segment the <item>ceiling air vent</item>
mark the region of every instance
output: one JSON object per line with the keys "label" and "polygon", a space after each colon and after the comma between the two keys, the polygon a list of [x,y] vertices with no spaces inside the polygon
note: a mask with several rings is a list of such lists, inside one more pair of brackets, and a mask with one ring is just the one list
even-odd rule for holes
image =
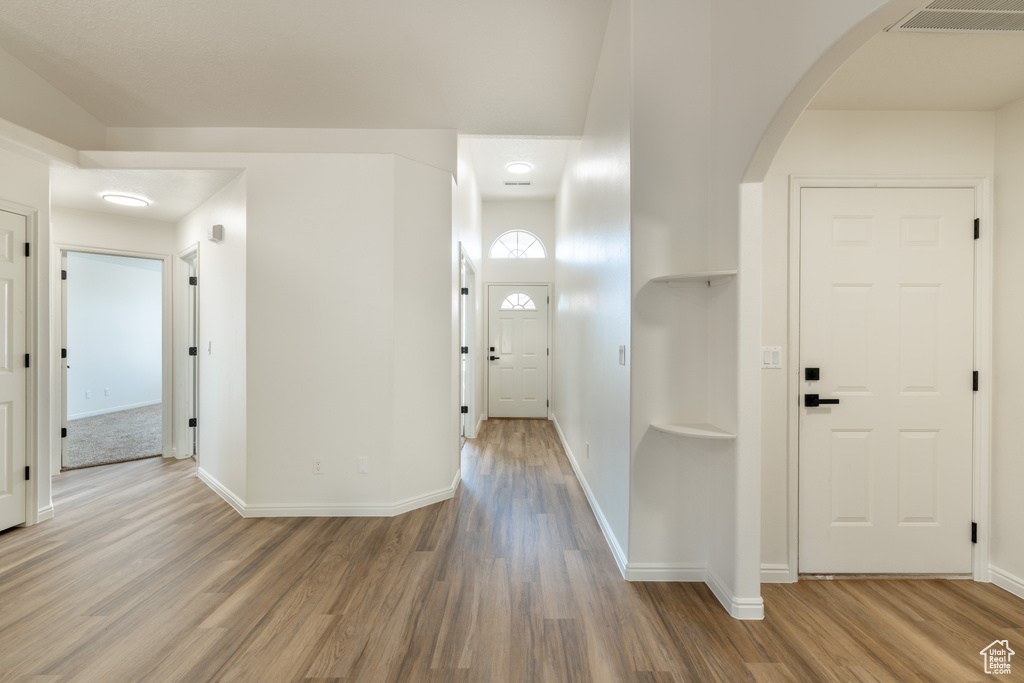
{"label": "ceiling air vent", "polygon": [[898,32],[1024,32],[1024,0],[936,0],[908,15],[886,30]]}
{"label": "ceiling air vent", "polygon": [[505,181],[504,184],[506,186],[530,186],[532,183],[529,181]]}

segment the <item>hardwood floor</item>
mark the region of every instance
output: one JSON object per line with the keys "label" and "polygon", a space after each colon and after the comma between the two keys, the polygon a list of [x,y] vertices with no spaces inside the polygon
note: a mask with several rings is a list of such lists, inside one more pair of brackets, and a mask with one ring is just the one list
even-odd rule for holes
{"label": "hardwood floor", "polygon": [[491,419],[463,451],[463,483],[455,499],[394,518],[303,518],[243,519],[194,476],[192,461],[146,460],[64,473],[54,479],[57,518],[34,527],[0,533],[0,681],[61,681],[598,681],[985,681],[980,650],[995,639],[1008,639],[1020,658],[1008,680],[1024,680],[1024,602],[991,585],[962,581],[813,581],[763,586],[768,616],[762,623],[731,620],[704,584],[627,583],[621,577],[549,422]]}

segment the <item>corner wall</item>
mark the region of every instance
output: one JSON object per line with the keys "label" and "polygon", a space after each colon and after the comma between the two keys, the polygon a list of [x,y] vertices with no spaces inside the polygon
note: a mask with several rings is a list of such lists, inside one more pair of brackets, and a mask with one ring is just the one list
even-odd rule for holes
{"label": "corner wall", "polygon": [[1024,197],[1020,189],[1024,183],[1024,100],[1019,100],[997,111],[995,121],[995,243],[993,385],[993,426],[991,488],[992,526],[990,540],[991,581],[1024,599],[1024,545],[1020,521],[1024,520],[1024,459],[1020,443],[1019,419],[1024,409],[1024,397],[1020,389],[1024,380],[1024,363],[1018,351],[1024,343],[1024,322],[1020,314],[1020,302],[1024,294],[1024,271],[1020,268],[1024,255]]}
{"label": "corner wall", "polygon": [[[246,500],[247,488],[246,335],[246,293],[247,193],[246,178],[244,173],[176,224],[175,255],[199,243],[199,359],[200,369],[198,431],[199,476],[237,508]],[[184,391],[181,381],[181,365],[187,357],[186,348],[174,348],[176,395]],[[224,225],[224,240],[218,243],[207,242],[208,227],[215,224]],[[175,300],[175,320],[180,320],[181,298]]]}

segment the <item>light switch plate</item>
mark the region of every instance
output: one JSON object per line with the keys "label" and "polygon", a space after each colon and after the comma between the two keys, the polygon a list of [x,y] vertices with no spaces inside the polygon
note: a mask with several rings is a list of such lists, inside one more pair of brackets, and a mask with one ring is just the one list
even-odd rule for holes
{"label": "light switch plate", "polygon": [[782,346],[764,346],[762,349],[761,368],[766,369],[782,369]]}

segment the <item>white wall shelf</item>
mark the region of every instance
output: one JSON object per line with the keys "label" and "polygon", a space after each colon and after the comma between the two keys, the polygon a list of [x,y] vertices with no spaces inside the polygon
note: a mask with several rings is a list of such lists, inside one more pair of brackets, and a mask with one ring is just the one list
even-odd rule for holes
{"label": "white wall shelf", "polygon": [[713,439],[735,439],[736,435],[725,431],[718,427],[707,423],[693,423],[691,424],[651,424],[653,428],[661,432],[694,438]]}
{"label": "white wall shelf", "polygon": [[714,271],[687,273],[657,277],[650,280],[653,282],[680,286],[704,283],[709,287],[714,282],[723,281],[729,279],[737,274],[737,270],[726,270],[722,271]]}

